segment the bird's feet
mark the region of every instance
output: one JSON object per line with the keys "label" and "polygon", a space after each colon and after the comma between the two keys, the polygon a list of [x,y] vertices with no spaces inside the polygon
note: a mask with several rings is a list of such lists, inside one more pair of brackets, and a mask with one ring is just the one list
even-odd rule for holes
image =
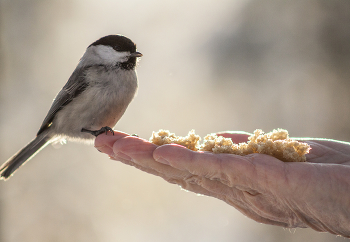
{"label": "bird's feet", "polygon": [[108,131],[112,133],[114,136],[114,132],[113,129],[107,126],[105,127],[103,127],[99,130],[90,130],[83,128],[82,127],[81,132],[86,132],[91,134],[95,136],[96,137],[101,134],[104,133],[107,135]]}

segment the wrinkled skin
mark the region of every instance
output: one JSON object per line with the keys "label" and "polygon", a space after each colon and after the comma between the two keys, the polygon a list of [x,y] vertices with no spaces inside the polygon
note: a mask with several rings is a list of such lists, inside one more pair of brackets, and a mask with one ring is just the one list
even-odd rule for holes
{"label": "wrinkled skin", "polygon": [[[115,131],[115,135],[99,135],[95,141],[95,147],[112,158],[151,174],[161,177],[170,183],[177,184],[189,191],[217,198],[236,208],[244,214],[257,222],[290,228],[301,227],[309,227],[317,231],[322,231],[350,238],[350,144],[337,141],[304,139],[312,148],[307,156],[307,162],[299,163],[287,163],[270,156],[261,154],[253,154],[245,156],[240,156],[229,154],[215,154],[208,152],[195,152],[178,145],[169,145],[157,146],[144,139]],[[218,134],[227,137],[231,137],[234,143],[246,142],[249,135],[242,133],[236,134],[227,132]]]}

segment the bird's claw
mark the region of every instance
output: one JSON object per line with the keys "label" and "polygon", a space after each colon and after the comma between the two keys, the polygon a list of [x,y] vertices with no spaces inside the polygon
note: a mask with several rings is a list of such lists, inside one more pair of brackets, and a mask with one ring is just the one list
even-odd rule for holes
{"label": "bird's claw", "polygon": [[90,130],[83,128],[82,127],[81,132],[86,132],[91,134],[95,136],[96,137],[101,134],[104,133],[107,135],[108,133],[108,131],[112,133],[114,136],[114,132],[113,129],[107,126],[106,126],[104,127],[103,127],[99,130]]}

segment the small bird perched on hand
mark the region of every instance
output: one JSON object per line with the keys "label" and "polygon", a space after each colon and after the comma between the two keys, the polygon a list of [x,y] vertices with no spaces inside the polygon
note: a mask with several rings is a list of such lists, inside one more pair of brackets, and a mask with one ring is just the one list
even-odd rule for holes
{"label": "small bird perched on hand", "polygon": [[136,51],[136,46],[129,38],[119,35],[108,35],[97,40],[88,47],[68,81],[53,101],[52,105],[39,130],[35,139],[9,159],[0,167],[0,179],[7,179],[22,165],[48,144],[62,139],[75,140],[92,140],[100,134],[109,132],[113,133],[112,127],[114,127],[123,114],[135,95],[138,86],[136,73],[135,69],[137,58],[143,55]]}

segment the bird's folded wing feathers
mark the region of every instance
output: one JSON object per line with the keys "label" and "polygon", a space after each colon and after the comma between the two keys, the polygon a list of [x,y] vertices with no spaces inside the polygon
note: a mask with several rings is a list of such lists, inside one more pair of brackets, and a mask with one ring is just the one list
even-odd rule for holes
{"label": "bird's folded wing feathers", "polygon": [[66,84],[58,94],[56,98],[54,100],[51,107],[40,128],[37,134],[38,135],[40,134],[49,127],[57,112],[60,110],[86,89],[87,85],[87,84],[84,78],[85,78],[85,74],[86,70],[90,68],[92,66],[89,66],[81,68],[76,68],[75,71],[74,71]]}

